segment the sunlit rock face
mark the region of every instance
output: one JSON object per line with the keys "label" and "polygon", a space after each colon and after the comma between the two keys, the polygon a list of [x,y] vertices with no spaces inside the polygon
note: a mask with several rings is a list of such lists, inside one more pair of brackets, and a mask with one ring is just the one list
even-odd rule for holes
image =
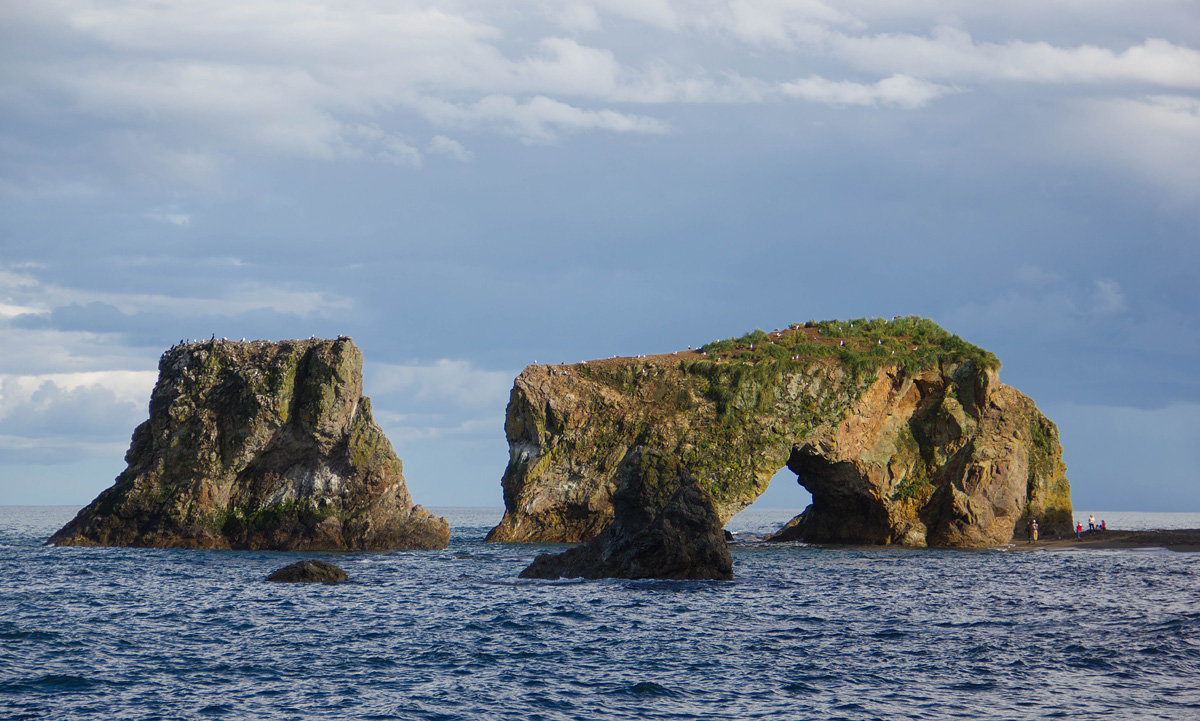
{"label": "sunlit rock face", "polygon": [[816,542],[953,546],[982,546],[1007,543],[1028,517],[1037,517],[1044,527],[1068,522],[1072,505],[1056,427],[1020,392],[999,382],[996,357],[919,318],[904,318],[891,321],[813,322],[772,333],[759,332],[683,352],[558,366],[531,365],[515,380],[505,421],[511,456],[502,481],[506,514],[488,540],[572,542],[592,539],[611,524],[621,465],[634,447],[649,447],[678,460],[709,497],[722,523],[754,501],[781,467],[789,467],[812,496],[812,505],[776,537]]}
{"label": "sunlit rock face", "polygon": [[149,419],[135,430],[125,470],[110,487],[48,541],[53,544],[256,549],[425,549],[446,547],[449,536],[448,523],[412,503],[399,461],[386,437],[372,419],[370,400],[362,396],[362,355],[349,338],[332,340],[235,342],[218,340],[177,345],[160,358],[159,377],[151,398]]}

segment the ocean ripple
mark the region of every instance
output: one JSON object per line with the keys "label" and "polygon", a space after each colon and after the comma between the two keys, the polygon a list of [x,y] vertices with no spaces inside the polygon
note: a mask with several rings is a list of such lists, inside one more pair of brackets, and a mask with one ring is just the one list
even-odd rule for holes
{"label": "ocean ripple", "polygon": [[270,571],[311,554],[123,549],[43,548],[41,543],[74,509],[42,512],[41,520],[0,508],[0,717],[89,719],[220,718],[293,719],[896,719],[1103,717],[1161,719],[1200,718],[1199,555],[1151,551],[1047,552],[831,549],[800,545],[734,544],[735,582],[622,581],[523,581],[515,576],[543,546],[483,544],[481,539],[495,518],[450,517],[456,533],[445,552],[328,554],[355,582],[332,587],[263,584]]}

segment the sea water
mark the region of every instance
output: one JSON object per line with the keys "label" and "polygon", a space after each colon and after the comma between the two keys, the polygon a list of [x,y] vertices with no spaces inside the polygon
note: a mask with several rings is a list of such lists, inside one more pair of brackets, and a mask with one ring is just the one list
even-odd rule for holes
{"label": "sea water", "polygon": [[[563,547],[534,544],[484,544],[484,534],[500,517],[500,509],[436,509],[452,522],[452,541],[445,551],[341,554],[43,547],[46,538],[74,515],[76,508],[0,508],[0,719],[769,719],[1192,719],[1200,717],[1200,554],[1150,550],[939,550],[834,548],[734,542],[734,582],[519,580],[516,575],[539,553]],[[313,556],[346,568],[354,583],[333,586],[264,583],[271,570]],[[797,512],[752,509],[730,523],[741,539],[773,530]],[[1139,515],[1141,527],[1200,526],[1200,518]]]}

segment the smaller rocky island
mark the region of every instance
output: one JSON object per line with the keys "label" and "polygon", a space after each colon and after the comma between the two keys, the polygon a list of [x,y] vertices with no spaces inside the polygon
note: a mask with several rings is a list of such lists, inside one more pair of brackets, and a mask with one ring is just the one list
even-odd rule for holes
{"label": "smaller rocky island", "polygon": [[520,574],[521,578],[556,578],[560,577],[703,580],[728,580],[732,578],[732,560],[721,521],[713,507],[712,500],[688,471],[674,458],[652,449],[636,448],[628,454],[620,470],[621,482],[613,497],[614,519],[606,530],[589,542],[557,555],[542,554]]}
{"label": "smaller rocky island", "polygon": [[159,377],[150,400],[150,418],[135,430],[123,474],[47,542],[54,545],[164,547],[278,550],[389,550],[445,548],[449,539],[448,522],[413,504],[402,473],[402,463],[372,416],[370,400],[362,395],[362,354],[349,337],[332,340],[235,342],[223,340],[182,343],[168,350],[159,361]]}

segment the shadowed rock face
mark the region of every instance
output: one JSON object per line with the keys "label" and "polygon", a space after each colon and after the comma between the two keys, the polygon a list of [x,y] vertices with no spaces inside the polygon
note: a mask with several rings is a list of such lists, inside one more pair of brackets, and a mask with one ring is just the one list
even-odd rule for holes
{"label": "shadowed rock face", "polygon": [[542,554],[519,575],[523,578],[548,578],[571,577],[601,578],[726,580],[732,578],[732,564],[721,521],[713,508],[710,497],[678,461],[653,450],[638,448],[629,453],[618,472],[619,487],[613,498],[614,517],[612,523],[598,536],[586,544],[557,555]]}
{"label": "shadowed rock face", "polygon": [[919,318],[890,323],[872,322],[872,334],[831,341],[830,324],[802,327],[697,351],[558,366],[530,366],[515,380],[505,421],[511,457],[502,482],[507,513],[488,538],[493,541],[579,542],[595,537],[611,523],[619,470],[633,447],[645,446],[675,459],[709,496],[722,523],[753,502],[781,467],[788,466],[812,495],[812,505],[778,537],[816,542],[957,546],[984,546],[1011,542],[1014,530],[1035,515],[1044,525],[1068,522],[1072,506],[1056,428],[1025,395],[998,381],[995,358]]}
{"label": "shadowed rock face", "polygon": [[265,580],[269,582],[282,583],[318,583],[331,584],[344,583],[350,580],[347,573],[342,569],[332,564],[318,560],[307,560],[298,562],[272,572]]}
{"label": "shadowed rock face", "polygon": [[254,549],[347,549],[364,550],[445,548],[449,537],[448,523],[413,504],[403,479],[401,462],[372,417],[369,399],[362,396],[361,354],[348,337],[335,340],[252,342],[212,341],[175,346],[162,356],[148,420],[136,429],[126,459],[128,467],[111,486],[50,539],[51,544]]}

